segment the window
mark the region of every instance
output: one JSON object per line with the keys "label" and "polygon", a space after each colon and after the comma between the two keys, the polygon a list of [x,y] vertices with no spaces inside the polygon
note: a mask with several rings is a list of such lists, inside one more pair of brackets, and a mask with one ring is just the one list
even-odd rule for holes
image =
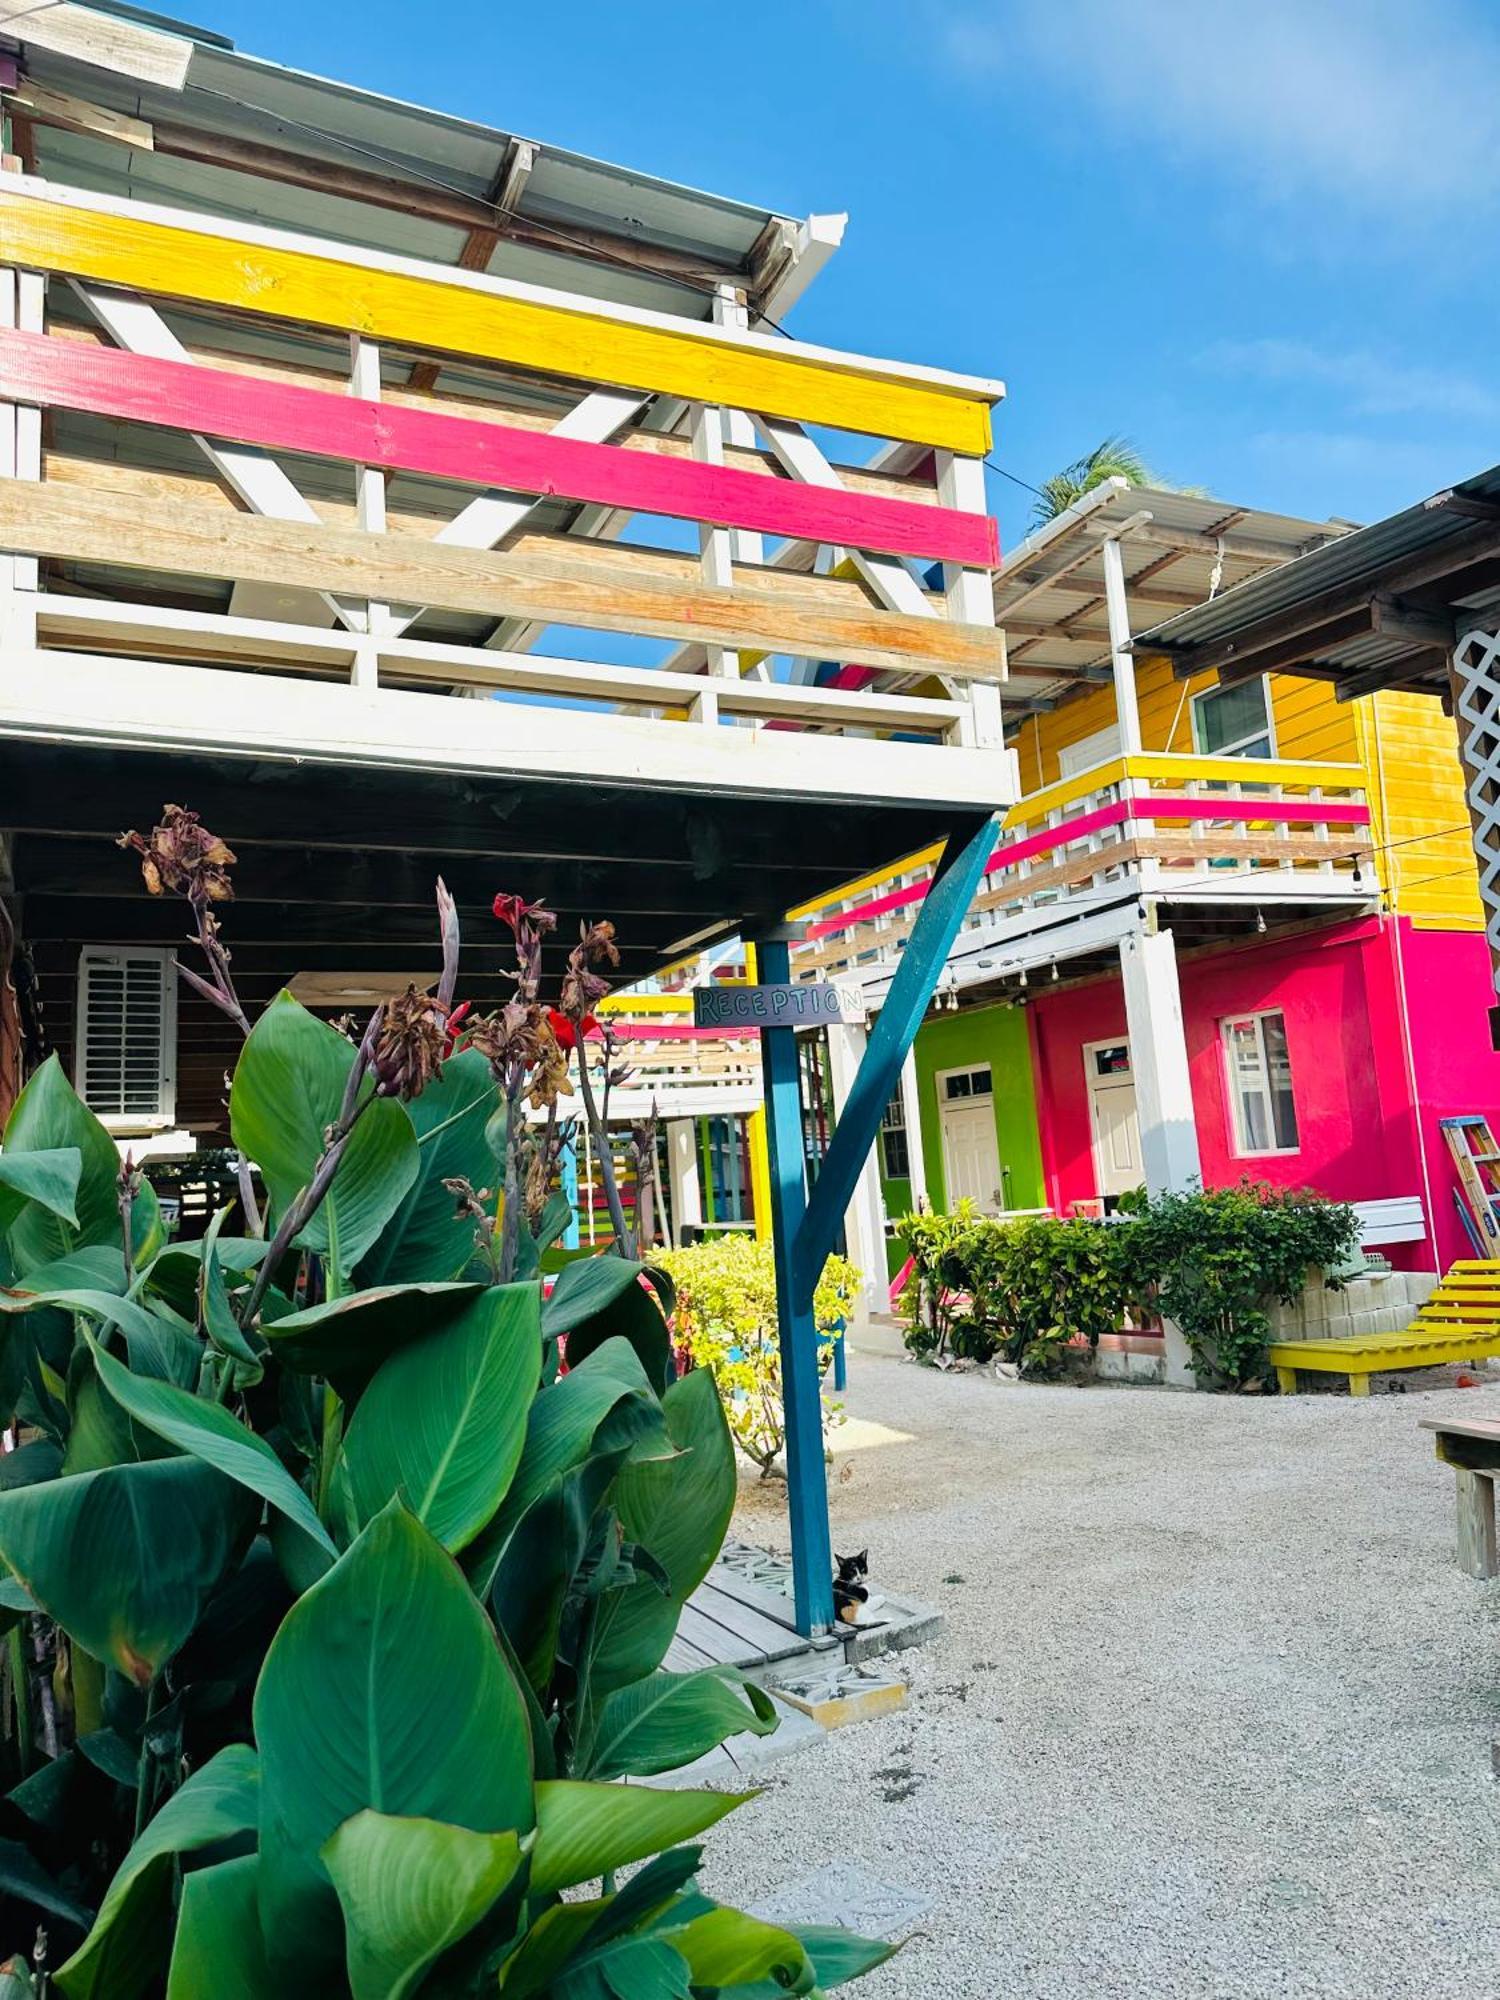
{"label": "window", "polygon": [[1262,677],[1233,687],[1211,689],[1195,697],[1192,706],[1193,730],[1196,750],[1205,754],[1267,759],[1276,756],[1266,679]]}
{"label": "window", "polygon": [[1284,1015],[1278,1011],[1227,1019],[1222,1023],[1237,1154],[1245,1155],[1298,1151],[1299,1138]]}
{"label": "window", "polygon": [[80,956],[76,1085],[85,1102],[107,1126],[123,1131],[169,1127],[175,1117],[175,983],[172,951],[142,948],[123,952],[87,947]]}
{"label": "window", "polygon": [[950,1072],[942,1078],[943,1100],[950,1102],[972,1098],[993,1096],[993,1087],[990,1069],[988,1065],[971,1070]]}
{"label": "window", "polygon": [[1129,1043],[1093,1045],[1088,1052],[1093,1074],[1097,1079],[1106,1079],[1119,1076],[1128,1077],[1131,1073]]}
{"label": "window", "polygon": [[1076,775],[1080,772],[1119,757],[1121,753],[1120,733],[1118,723],[1114,723],[1104,728],[1061,748],[1059,752],[1059,775],[1063,779]]}
{"label": "window", "polygon": [[903,1100],[899,1088],[889,1101],[883,1117],[880,1136],[883,1175],[888,1180],[909,1178],[910,1170],[909,1152]]}

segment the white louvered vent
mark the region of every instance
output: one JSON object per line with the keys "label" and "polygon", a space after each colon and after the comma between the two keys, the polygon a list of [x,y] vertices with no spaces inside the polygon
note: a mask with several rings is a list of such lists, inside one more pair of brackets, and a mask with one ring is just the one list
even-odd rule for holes
{"label": "white louvered vent", "polygon": [[86,1103],[106,1125],[121,1132],[170,1126],[175,1116],[175,978],[171,951],[150,949],[116,950],[85,948],[80,960],[77,1086]]}

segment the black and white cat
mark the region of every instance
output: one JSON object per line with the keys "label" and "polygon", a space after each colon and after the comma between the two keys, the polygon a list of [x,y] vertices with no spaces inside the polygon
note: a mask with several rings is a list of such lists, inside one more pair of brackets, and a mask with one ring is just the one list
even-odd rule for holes
{"label": "black and white cat", "polygon": [[869,1571],[868,1548],[850,1556],[835,1555],[836,1570],[832,1582],[835,1615],[839,1621],[852,1625],[868,1622],[873,1614],[884,1602],[883,1596],[872,1596],[866,1579]]}

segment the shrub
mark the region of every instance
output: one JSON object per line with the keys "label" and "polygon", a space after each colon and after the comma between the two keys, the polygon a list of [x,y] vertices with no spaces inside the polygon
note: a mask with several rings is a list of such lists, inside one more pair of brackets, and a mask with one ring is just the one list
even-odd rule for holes
{"label": "shrub", "polygon": [[966,1201],[951,1216],[916,1214],[903,1219],[896,1234],[915,1258],[914,1283],[908,1286],[906,1345],[916,1354],[986,1360],[1000,1352],[1030,1377],[1057,1373],[1068,1345],[1079,1334],[1096,1346],[1100,1334],[1116,1330],[1131,1300],[1135,1282],[1127,1226],[1039,1217],[1006,1224],[977,1215]]}
{"label": "shrub", "polygon": [[[1306,1190],[1288,1191],[1246,1179],[1235,1187],[1157,1196],[1130,1230],[1135,1237],[1139,1267],[1153,1282],[1158,1310],[1182,1329],[1201,1385],[1239,1388],[1259,1385],[1268,1378],[1269,1304],[1290,1303],[1300,1294],[1313,1267],[1334,1273],[1351,1259],[1358,1245],[1358,1221],[1351,1207]],[[1337,1277],[1325,1280],[1337,1289]]]}
{"label": "shrub", "polygon": [[[711,1370],[721,1397],[732,1436],[745,1456],[768,1477],[784,1445],[785,1430],[773,1252],[770,1244],[738,1233],[655,1256],[675,1287],[673,1326],[681,1360],[689,1367]],[[836,1335],[848,1318],[861,1276],[844,1258],[829,1258],[814,1296],[820,1370],[827,1365]],[[824,1436],[842,1417],[824,1395]]]}
{"label": "shrub", "polygon": [[1288,1191],[1248,1180],[1235,1187],[1137,1199],[1129,1221],[1039,1218],[1005,1224],[979,1216],[967,1202],[950,1215],[918,1214],[904,1218],[896,1231],[916,1265],[906,1296],[906,1344],[914,1354],[986,1360],[1000,1352],[1030,1377],[1058,1372],[1070,1341],[1082,1334],[1093,1347],[1139,1303],[1148,1303],[1182,1328],[1201,1384],[1239,1388],[1260,1383],[1267,1376],[1268,1306],[1296,1299],[1313,1267],[1335,1272],[1354,1254],[1359,1232],[1353,1209],[1308,1191]]}
{"label": "shrub", "polygon": [[[536,1259],[560,1223],[546,1177],[563,1056],[536,994],[547,911],[503,897],[517,944],[517,997],[488,1019],[457,1008],[458,921],[440,886],[445,973],[437,992],[384,1002],[361,1035],[344,1035],[282,993],[252,1024],[236,1000],[211,903],[227,902],[230,851],[174,808],[141,849],[149,883],[187,895],[207,959],[206,991],[246,1035],[229,1098],[235,1146],[259,1166],[270,1211],[231,1238],[223,1207],[200,1243],[166,1243],[154,1197],[51,1060],[29,1079],[6,1125],[0,1169],[0,1400],[25,1442],[0,1459],[0,1783],[5,1795],[0,1914],[16,1953],[0,1974],[4,1994],[130,2000],[422,1994],[426,2000],[815,1990],[867,1971],[889,1948],[764,1924],[695,1894],[699,1836],[739,1800],[609,1782],[677,1768],[738,1731],[774,1728],[770,1699],[731,1670],[662,1671],[684,1602],[717,1556],[735,1499],[734,1450],[708,1375],[673,1379],[666,1276],[618,1254],[568,1266],[543,1304]],[[567,962],[560,1016],[576,1020],[600,996],[609,927],[593,926]]]}

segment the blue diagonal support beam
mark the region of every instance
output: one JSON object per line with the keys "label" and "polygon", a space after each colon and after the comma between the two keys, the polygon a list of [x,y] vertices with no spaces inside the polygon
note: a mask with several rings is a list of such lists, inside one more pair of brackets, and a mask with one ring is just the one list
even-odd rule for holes
{"label": "blue diagonal support beam", "polygon": [[953,828],[912,928],[886,999],[868,1039],[866,1051],[794,1239],[790,1259],[791,1301],[796,1312],[809,1310],[817,1280],[832,1249],[862,1169],[945,962],[994,849],[996,830],[992,815]]}

